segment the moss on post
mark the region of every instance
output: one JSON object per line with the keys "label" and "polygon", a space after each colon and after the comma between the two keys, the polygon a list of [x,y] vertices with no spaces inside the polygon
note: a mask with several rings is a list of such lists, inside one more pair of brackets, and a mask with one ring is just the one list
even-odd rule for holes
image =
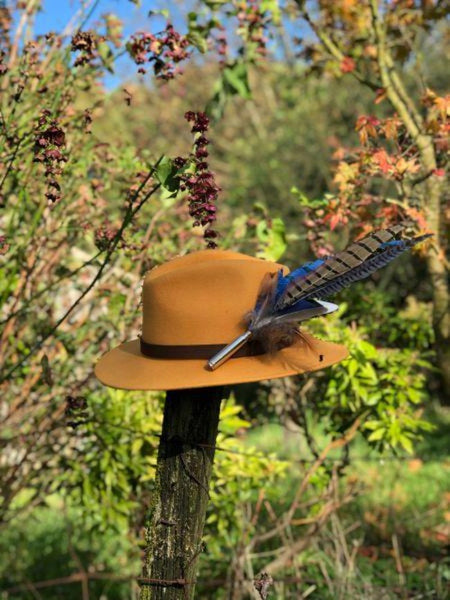
{"label": "moss on post", "polygon": [[140,600],[191,600],[194,596],[197,560],[202,549],[201,541],[209,495],[208,491],[214,455],[214,447],[217,435],[221,400],[224,396],[224,388],[218,387],[168,392],[165,404],[163,426],[158,455],[154,504],[147,523],[146,550],[142,577],[140,581],[141,589]]}

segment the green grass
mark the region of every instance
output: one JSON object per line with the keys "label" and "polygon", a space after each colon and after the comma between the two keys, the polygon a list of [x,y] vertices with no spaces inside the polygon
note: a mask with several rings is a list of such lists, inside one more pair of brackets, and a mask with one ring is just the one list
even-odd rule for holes
{"label": "green grass", "polygon": [[[340,509],[318,535],[309,549],[300,556],[302,574],[316,586],[308,598],[324,600],[330,598],[389,600],[396,598],[446,598],[450,579],[450,568],[445,553],[449,538],[450,513],[449,508],[450,459],[445,452],[450,420],[450,410],[439,408],[429,412],[428,418],[437,425],[435,430],[415,448],[415,457],[388,455],[380,458],[361,438],[355,438],[350,447],[350,462],[340,483],[341,493],[349,484],[356,485],[359,491],[351,502]],[[248,434],[247,445],[266,451],[276,452],[279,457],[292,462],[289,477],[282,483],[283,489],[280,494],[284,505],[288,503],[300,481],[303,467],[300,460],[313,460],[305,439],[292,425],[292,433],[274,424],[256,428]],[[325,447],[328,439],[318,425],[311,433],[319,450]],[[329,456],[329,466],[340,454],[335,452]],[[289,592],[282,591],[279,598],[290,598]],[[308,490],[305,497],[313,495],[314,491]]]}

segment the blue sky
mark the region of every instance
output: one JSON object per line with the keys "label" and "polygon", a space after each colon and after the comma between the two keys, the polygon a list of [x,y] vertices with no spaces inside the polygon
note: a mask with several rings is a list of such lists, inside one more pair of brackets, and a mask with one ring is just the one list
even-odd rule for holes
{"label": "blue sky", "polygon": [[[149,16],[150,11],[157,12],[163,9],[170,11],[170,19],[174,25],[182,31],[186,29],[186,14],[195,7],[195,0],[185,0],[181,3],[174,0],[141,0],[141,7],[129,0],[42,0],[41,4],[42,10],[37,14],[34,29],[35,34],[41,34],[53,31],[61,33],[80,11],[80,6],[87,5],[90,12],[87,22],[83,23],[83,29],[95,29],[95,24],[104,13],[114,13],[122,20],[124,28],[124,39],[128,39],[131,34],[137,31],[148,30],[155,32],[163,30],[167,18],[160,15]],[[107,88],[111,89],[119,85],[122,81],[136,76],[136,67],[127,56],[122,56],[115,66],[116,70],[115,75],[105,75],[104,82]],[[79,14],[75,24],[80,25]],[[291,30],[292,26],[287,22],[287,29]],[[298,35],[302,30],[294,32]]]}
{"label": "blue sky", "polygon": [[[124,30],[124,38],[126,39],[134,32],[141,30],[149,30],[156,31],[164,27],[167,18],[157,15],[149,18],[148,11],[157,11],[170,6],[174,24],[181,21],[180,13],[172,3],[159,0],[143,1],[140,7],[129,0],[95,0],[89,2],[89,6],[94,7],[87,21],[83,26],[83,29],[95,29],[95,24],[104,13],[114,13],[123,20]],[[36,34],[41,34],[50,31],[62,32],[75,17],[80,9],[80,0],[42,0],[42,9],[37,15],[34,29]],[[135,74],[136,70],[127,56],[123,56],[116,65],[116,73],[112,75],[106,75],[104,81],[107,88],[113,88],[119,84],[121,80],[125,79],[131,74]],[[75,23],[80,23],[79,18]]]}
{"label": "blue sky", "polygon": [[[180,19],[180,11],[175,3],[162,0],[143,0],[140,7],[129,0],[98,0],[98,2],[89,1],[89,6],[96,5],[85,27],[93,27],[100,16],[105,13],[114,13],[123,20],[125,36],[137,30],[152,28],[165,22],[165,18],[157,16],[151,18],[147,17],[149,12],[164,9],[170,9],[173,22],[177,23]],[[36,20],[36,33],[43,33],[50,30],[61,31],[79,10],[81,2],[77,0],[42,0],[42,9],[39,13]],[[189,10],[189,3],[185,2],[183,9],[183,14]]]}
{"label": "blue sky", "polygon": [[[88,23],[92,26],[97,18],[104,13],[112,12],[118,15],[124,22],[126,29],[145,27],[149,20],[145,17],[150,10],[156,10],[161,7],[157,1],[144,2],[145,7],[138,7],[132,2],[128,0],[100,0],[97,5]],[[43,0],[42,5],[42,10],[38,15],[36,22],[36,29],[39,33],[51,30],[61,31],[75,14],[80,7],[80,2],[77,0]],[[89,2],[91,5],[96,3]]]}
{"label": "blue sky", "polygon": [[[142,0],[139,6],[129,0],[84,0],[83,5],[95,6],[82,29],[95,29],[95,24],[104,13],[114,13],[122,20],[124,28],[123,35],[125,40],[134,32],[146,30],[159,31],[164,28],[167,18],[157,14],[149,18],[149,11],[157,12],[164,9],[170,11],[170,21],[184,31],[186,27],[186,13],[192,9],[192,0],[180,3],[169,0]],[[80,0],[42,0],[42,10],[37,14],[34,29],[35,34],[41,34],[53,31],[61,33],[72,20],[80,9],[81,4]],[[104,82],[108,89],[116,87],[122,81],[136,74],[136,67],[126,55],[119,59],[115,66],[116,71],[114,75],[105,75]]]}

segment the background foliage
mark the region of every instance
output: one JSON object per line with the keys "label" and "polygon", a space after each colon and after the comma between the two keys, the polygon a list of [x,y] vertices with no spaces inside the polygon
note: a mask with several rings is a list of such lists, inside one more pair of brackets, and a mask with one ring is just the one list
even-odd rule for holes
{"label": "background foliage", "polygon": [[[448,124],[447,76],[444,65],[448,44],[444,2],[355,2],[351,0],[285,3],[251,1],[200,2],[192,13],[174,4],[170,14],[141,15],[144,31],[128,31],[117,16],[101,13],[98,1],[83,5],[65,30],[37,36],[34,26],[40,3],[12,3],[0,8],[1,163],[0,188],[1,419],[0,578],[4,598],[135,598],[146,514],[152,502],[152,479],[162,415],[162,395],[109,391],[93,379],[92,364],[110,347],[140,332],[140,279],[150,267],[210,243],[293,265],[344,246],[350,239],[370,229],[407,219],[412,232],[434,231],[434,242],[339,296],[340,312],[310,325],[313,333],[348,345],[352,358],[329,370],[283,381],[240,386],[223,407],[210,509],[199,577],[198,598],[258,598],[252,580],[265,570],[274,575],[269,598],[445,598],[449,575],[444,549],[448,538],[448,468],[445,439],[448,428],[448,341],[445,177]],[[206,111],[210,119],[201,132],[211,142],[205,167],[197,152],[206,146],[184,118],[186,111]],[[193,227],[196,208],[210,189],[216,190],[208,214],[219,218]],[[198,174],[208,172],[208,189],[198,189]],[[126,65],[126,80],[110,74]]]}

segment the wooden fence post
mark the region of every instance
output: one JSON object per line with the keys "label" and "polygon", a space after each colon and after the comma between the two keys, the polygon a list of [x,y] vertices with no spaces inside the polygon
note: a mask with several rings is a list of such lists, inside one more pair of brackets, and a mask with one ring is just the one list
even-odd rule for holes
{"label": "wooden fence post", "polygon": [[142,576],[139,580],[141,587],[140,600],[193,600],[197,562],[202,549],[202,537],[209,495],[209,487],[219,420],[220,403],[225,394],[223,386],[167,392],[162,430],[157,461],[155,496],[147,524],[146,549]]}

